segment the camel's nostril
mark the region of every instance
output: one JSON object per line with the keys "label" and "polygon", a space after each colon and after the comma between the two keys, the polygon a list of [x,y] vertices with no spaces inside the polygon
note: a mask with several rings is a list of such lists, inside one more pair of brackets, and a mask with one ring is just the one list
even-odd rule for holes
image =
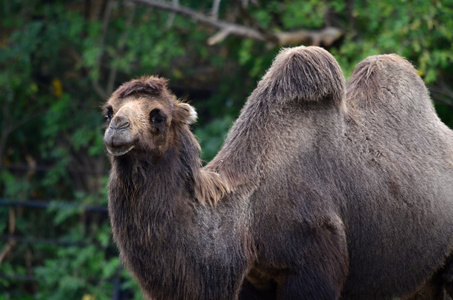
{"label": "camel's nostril", "polygon": [[110,127],[113,129],[125,129],[131,126],[128,118],[124,116],[115,116],[112,120],[110,124]]}

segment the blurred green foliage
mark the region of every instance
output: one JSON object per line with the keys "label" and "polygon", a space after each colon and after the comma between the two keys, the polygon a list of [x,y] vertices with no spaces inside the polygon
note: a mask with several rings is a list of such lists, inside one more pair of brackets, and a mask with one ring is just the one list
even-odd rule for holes
{"label": "blurred green foliage", "polygon": [[[178,96],[196,107],[200,118],[194,129],[203,149],[203,159],[208,162],[219,149],[227,132],[249,94],[269,66],[279,49],[257,41],[231,36],[219,44],[207,46],[206,40],[216,32],[187,18],[152,8],[115,0],[67,1],[10,0],[0,2],[0,198],[9,201],[51,201],[48,210],[0,207],[0,216],[0,230],[2,237],[0,252],[7,250],[0,264],[0,299],[111,299],[118,279],[122,290],[137,291],[137,286],[126,272],[121,270],[117,251],[113,245],[106,215],[101,213],[89,213],[83,209],[87,205],[105,205],[107,176],[109,167],[102,141],[102,118],[99,107],[120,83],[145,74],[156,74],[170,79],[169,87]],[[393,52],[410,59],[429,86],[439,114],[446,124],[453,127],[453,0],[345,1],[281,1],[251,1],[246,9],[262,29],[274,32],[307,29],[317,30],[329,26],[340,28],[345,35],[328,48],[337,59],[348,77],[357,63],[369,55]],[[239,23],[243,21],[237,12],[237,3],[223,1],[219,13],[220,18]],[[186,0],[180,4],[207,14],[211,8],[212,1]],[[8,250],[12,236],[23,238]],[[61,206],[62,201],[73,206]]]}

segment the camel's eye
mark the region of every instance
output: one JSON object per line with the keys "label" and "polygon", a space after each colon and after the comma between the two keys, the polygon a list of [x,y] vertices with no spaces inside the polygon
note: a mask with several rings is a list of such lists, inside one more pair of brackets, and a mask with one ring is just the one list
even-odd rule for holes
{"label": "camel's eye", "polygon": [[152,124],[157,126],[160,125],[165,122],[167,117],[166,116],[160,109],[153,109],[150,113],[150,120]]}
{"label": "camel's eye", "polygon": [[106,107],[105,119],[106,121],[110,121],[113,115],[113,108],[111,106],[107,106],[109,107]]}

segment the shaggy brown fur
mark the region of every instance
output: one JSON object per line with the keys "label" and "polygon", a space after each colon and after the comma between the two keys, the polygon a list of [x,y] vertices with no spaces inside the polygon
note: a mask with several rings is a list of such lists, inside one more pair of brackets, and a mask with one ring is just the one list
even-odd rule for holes
{"label": "shaggy brown fur", "polygon": [[167,91],[165,79],[146,77],[126,83],[115,92],[105,106],[109,124],[104,137],[105,144],[112,157],[112,169],[109,186],[109,208],[114,237],[124,263],[138,281],[144,293],[151,299],[273,299],[391,299],[396,297],[418,299],[441,297],[445,289],[452,297],[453,243],[453,134],[436,116],[424,84],[409,63],[395,55],[371,57],[359,64],[346,88],[343,75],[335,59],[326,51],[317,47],[299,47],[282,50],[247,102],[216,158],[202,169],[199,158],[200,147],[187,126],[195,120],[196,114],[190,106],[180,102]]}

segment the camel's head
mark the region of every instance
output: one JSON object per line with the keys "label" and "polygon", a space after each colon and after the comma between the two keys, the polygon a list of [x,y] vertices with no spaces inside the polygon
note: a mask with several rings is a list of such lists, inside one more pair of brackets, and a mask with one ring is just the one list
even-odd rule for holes
{"label": "camel's head", "polygon": [[190,105],[178,101],[175,96],[168,91],[166,87],[166,80],[161,78],[151,76],[129,81],[118,88],[104,106],[104,113],[107,125],[104,136],[104,142],[108,152],[114,156],[120,156],[135,153],[142,153],[156,157],[160,156],[168,149],[174,135],[174,130],[179,126],[193,123],[197,116],[195,110]]}

